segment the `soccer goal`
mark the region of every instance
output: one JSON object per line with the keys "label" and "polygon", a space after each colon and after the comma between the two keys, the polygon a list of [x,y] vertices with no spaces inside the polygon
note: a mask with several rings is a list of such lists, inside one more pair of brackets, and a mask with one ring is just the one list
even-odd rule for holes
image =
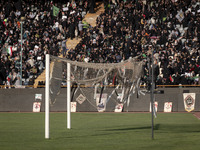
{"label": "soccer goal", "polygon": [[[115,92],[120,88],[122,92],[121,93],[119,101],[122,105],[126,103],[128,105],[130,101],[130,97],[135,93],[139,94],[143,94],[140,88],[140,80],[143,73],[143,69],[144,61],[140,60],[139,57],[131,58],[127,60],[117,63],[92,63],[72,61],[64,58],[61,58],[47,54],[46,55],[46,75],[45,98],[45,138],[49,139],[49,110],[50,104],[52,105],[56,102],[56,98],[59,94],[61,86],[66,85],[67,87],[67,128],[70,129],[71,127],[71,94],[71,89],[72,85],[76,85],[76,90],[81,89],[82,94],[78,99],[82,100],[87,99],[89,103],[95,107],[100,112],[106,110],[105,104],[112,99]],[[91,100],[92,98],[87,98],[87,94],[79,87],[88,86],[94,87],[91,89],[94,95],[94,99],[96,98],[96,101]],[[109,92],[105,98],[103,91],[107,86],[112,86],[113,89]],[[104,102],[100,103],[104,98]],[[100,89],[98,93],[98,89]]]}

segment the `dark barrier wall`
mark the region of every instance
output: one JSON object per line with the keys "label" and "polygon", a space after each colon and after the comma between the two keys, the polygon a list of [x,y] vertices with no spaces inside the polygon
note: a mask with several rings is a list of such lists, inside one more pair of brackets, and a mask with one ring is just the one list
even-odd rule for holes
{"label": "dark barrier wall", "polygon": [[[36,89],[0,89],[0,112],[33,112],[33,102],[35,102],[35,94],[42,94],[41,107],[41,111],[44,112],[45,92],[45,88],[40,88]],[[164,102],[173,102],[172,109],[173,112],[181,112],[185,111],[184,107],[183,98],[183,93],[196,93],[195,110],[193,111],[200,111],[200,88],[160,88],[165,92],[162,94],[155,94],[155,100],[158,101],[158,111],[163,113],[164,107]],[[81,88],[81,90],[79,89],[73,97],[72,101],[76,101],[78,96],[84,92],[86,99],[82,104],[77,103],[77,112],[92,112],[97,111],[96,105],[96,101],[94,98],[94,88]],[[150,107],[150,94],[142,95],[138,97],[135,93],[135,95],[131,96],[129,107],[125,103],[123,111],[127,112],[127,111],[131,112],[136,111],[148,112]],[[66,111],[67,105],[66,99],[67,93],[66,95],[67,88],[62,88],[60,93],[57,97],[55,101],[52,102],[54,106],[50,106],[50,111]],[[110,112],[114,111],[117,100],[117,95],[113,94],[112,98],[108,101],[106,107],[106,111]],[[106,88],[103,93],[108,93],[108,97],[113,90],[113,88]],[[118,93],[121,91],[119,89]]]}

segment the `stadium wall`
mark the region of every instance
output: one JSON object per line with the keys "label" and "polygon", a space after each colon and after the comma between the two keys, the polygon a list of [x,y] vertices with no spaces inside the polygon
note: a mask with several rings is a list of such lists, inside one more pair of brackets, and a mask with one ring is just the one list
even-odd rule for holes
{"label": "stadium wall", "polygon": [[[35,94],[42,94],[42,100],[36,100],[41,102],[41,111],[44,112],[45,92],[45,88],[40,88],[34,89],[0,89],[0,112],[33,112],[33,102],[35,102]],[[163,90],[164,93],[160,94],[155,94],[155,99],[158,103],[158,111],[163,113],[164,107],[164,102],[173,102],[172,109],[173,112],[183,112],[185,111],[183,99],[183,93],[196,93],[195,107],[194,111],[200,111],[200,88],[162,88],[159,90]],[[78,96],[83,93],[84,89],[85,96],[87,99],[81,104],[77,103],[77,109],[76,107],[77,112],[97,112],[96,103],[94,97],[94,88],[81,88],[82,90],[78,90],[74,96],[72,101],[76,101]],[[123,110],[125,112],[148,112],[150,107],[150,94],[143,95],[137,96],[136,94],[131,97],[130,103],[128,108],[126,103]],[[62,88],[60,93],[57,97],[53,106],[50,106],[50,111],[59,112],[66,111],[67,105],[66,98],[67,88]],[[117,96],[116,94],[113,94],[112,98],[107,102],[106,109],[107,112],[113,112],[115,108]],[[113,90],[113,88],[106,88],[103,93],[111,93]]]}

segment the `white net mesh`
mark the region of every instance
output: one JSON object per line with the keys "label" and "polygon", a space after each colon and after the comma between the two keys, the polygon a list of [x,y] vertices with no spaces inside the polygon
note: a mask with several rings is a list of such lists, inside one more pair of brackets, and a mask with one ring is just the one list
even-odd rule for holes
{"label": "white net mesh", "polygon": [[[119,101],[122,103],[129,103],[130,96],[136,92],[140,95],[139,90],[140,79],[143,74],[143,68],[144,62],[139,60],[138,58],[131,58],[123,62],[117,63],[93,63],[79,62],[73,61],[66,59],[53,56],[50,56],[51,60],[50,83],[50,94],[51,104],[55,104],[56,97],[59,93],[61,85],[66,85],[67,79],[66,80],[67,67],[67,63],[70,63],[71,69],[71,77],[72,87],[77,87],[72,93],[72,97],[79,89],[84,98],[89,101],[89,103],[95,107],[99,106],[92,101],[91,102],[91,98],[87,98],[87,96],[84,91],[85,90],[79,87],[87,86],[93,87],[93,88],[94,100],[98,94],[99,100],[98,98],[99,103],[103,98],[106,103],[111,99],[115,92],[117,94],[118,89],[121,88],[121,96],[120,100],[115,99],[116,102]],[[114,87],[107,95],[103,95],[103,91],[107,86]]]}

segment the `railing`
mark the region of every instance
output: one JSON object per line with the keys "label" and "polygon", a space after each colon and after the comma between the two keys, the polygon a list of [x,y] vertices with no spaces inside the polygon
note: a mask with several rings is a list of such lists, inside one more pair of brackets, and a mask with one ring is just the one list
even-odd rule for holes
{"label": "railing", "polygon": [[[178,88],[187,87],[200,87],[200,85],[157,85],[157,88],[167,88],[180,87]],[[5,85],[0,85],[0,89],[4,89],[15,88],[35,88],[34,85],[25,85],[21,86],[9,85],[11,86]],[[90,88],[95,86],[89,85],[81,85],[78,87],[85,88]],[[45,88],[45,85],[38,85],[37,88]],[[115,87],[118,85],[106,85],[106,87]],[[147,88],[147,86],[142,85],[139,87],[143,88]],[[67,87],[66,85],[62,85],[61,88],[65,88]],[[76,85],[73,85],[73,87],[76,87]]]}
{"label": "railing", "polygon": [[160,87],[158,88],[163,87],[200,87],[200,85],[157,85],[157,87]]}

